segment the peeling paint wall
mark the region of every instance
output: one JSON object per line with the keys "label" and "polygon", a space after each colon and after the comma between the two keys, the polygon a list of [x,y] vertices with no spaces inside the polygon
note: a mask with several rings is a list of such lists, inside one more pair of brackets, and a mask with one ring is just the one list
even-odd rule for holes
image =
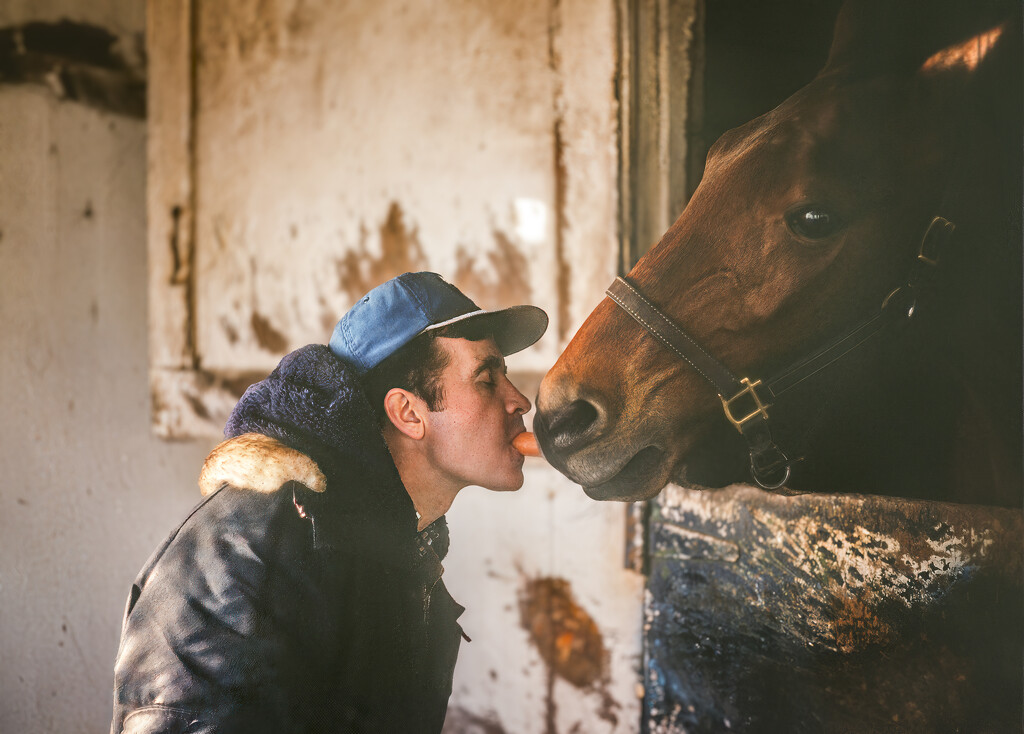
{"label": "peeling paint wall", "polygon": [[651,732],[717,732],[728,730],[759,732],[878,731],[927,732],[951,730],[1012,731],[1021,718],[1022,572],[1024,518],[1020,510],[865,495],[781,495],[741,485],[712,492],[669,486],[654,503],[650,525],[650,571],[645,614],[645,722]]}
{"label": "peeling paint wall", "polygon": [[[133,577],[169,529],[170,518],[181,517],[199,497],[194,482],[208,443],[174,444],[155,439],[149,429],[146,299],[146,129],[143,121],[59,98],[52,87],[32,80],[16,83],[0,80],[0,310],[4,325],[0,332],[0,464],[5,472],[0,488],[0,732],[100,733],[109,729],[113,662],[125,600]],[[116,37],[115,48],[132,48],[144,31],[143,6],[131,0],[11,0],[0,5],[0,29],[67,22],[98,28]]]}
{"label": "peeling paint wall", "polygon": [[522,370],[544,371],[616,275],[618,252],[618,183],[615,4],[571,1],[421,3],[391,0],[370,4],[234,0],[186,4],[151,3],[151,57],[150,230],[155,418],[157,432],[172,437],[215,434],[234,396],[225,383],[270,370],[284,353],[307,343],[324,341],[337,318],[370,286],[408,269],[434,269],[468,291],[486,308],[529,301],[546,309],[553,320],[549,335],[517,359]]}

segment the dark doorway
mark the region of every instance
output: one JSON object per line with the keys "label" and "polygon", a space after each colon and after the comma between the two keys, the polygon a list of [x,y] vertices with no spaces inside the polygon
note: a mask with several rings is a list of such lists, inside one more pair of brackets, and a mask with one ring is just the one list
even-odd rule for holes
{"label": "dark doorway", "polygon": [[764,114],[809,82],[824,65],[828,55],[833,27],[840,5],[839,0],[706,0],[698,11],[703,14],[703,44],[698,43],[694,87],[690,92],[692,128],[688,132],[689,170],[687,199],[699,183],[708,149],[726,131]]}

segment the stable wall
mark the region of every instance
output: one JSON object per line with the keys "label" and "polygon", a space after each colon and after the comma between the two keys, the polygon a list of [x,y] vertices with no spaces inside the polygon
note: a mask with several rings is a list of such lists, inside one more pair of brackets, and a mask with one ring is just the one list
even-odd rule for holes
{"label": "stable wall", "polygon": [[[109,727],[113,662],[126,595],[135,573],[177,519],[199,498],[194,479],[210,442],[168,443],[151,435],[147,370],[145,215],[145,122],[61,100],[43,85],[0,85],[0,385],[0,462],[4,477],[0,485],[0,732],[103,732]],[[0,10],[0,28],[64,18],[100,25],[129,40],[144,29],[137,2],[6,3]]]}

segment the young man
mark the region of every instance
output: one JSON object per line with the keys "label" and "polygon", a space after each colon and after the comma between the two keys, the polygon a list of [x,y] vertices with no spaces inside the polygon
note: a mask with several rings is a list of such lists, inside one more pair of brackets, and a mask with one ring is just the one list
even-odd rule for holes
{"label": "young man", "polygon": [[531,305],[487,313],[434,273],[406,273],[372,290],[340,320],[328,345],[309,345],[285,357],[269,377],[246,390],[227,423],[225,440],[207,459],[199,481],[206,498],[151,558],[130,591],[116,664],[112,732],[439,732],[443,723],[462,631],[456,620],[463,610],[448,594],[440,577],[449,540],[444,515],[459,491],[470,484],[510,491],[523,485],[522,456],[511,446],[530,403],[506,378],[504,357],[536,342],[547,328],[547,315]]}

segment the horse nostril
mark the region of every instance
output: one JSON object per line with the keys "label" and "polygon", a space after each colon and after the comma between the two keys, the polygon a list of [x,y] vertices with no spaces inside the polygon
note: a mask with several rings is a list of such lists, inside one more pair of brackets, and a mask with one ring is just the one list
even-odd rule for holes
{"label": "horse nostril", "polygon": [[569,448],[587,433],[593,427],[599,416],[597,408],[591,403],[585,400],[576,400],[550,419],[548,427],[548,432],[551,442],[556,448],[564,450]]}

